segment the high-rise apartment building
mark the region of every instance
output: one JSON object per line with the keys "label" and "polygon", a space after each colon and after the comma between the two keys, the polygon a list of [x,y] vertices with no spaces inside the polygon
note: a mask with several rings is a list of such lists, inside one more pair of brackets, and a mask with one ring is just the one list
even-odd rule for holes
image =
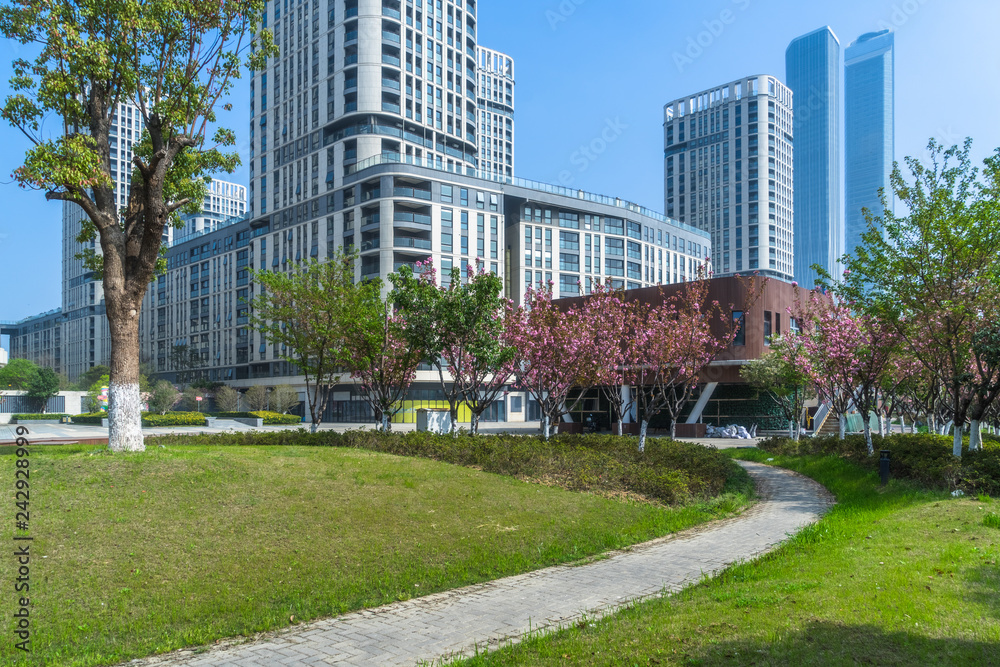
{"label": "high-rise apartment building", "polygon": [[774,76],[755,75],[672,101],[665,106],[665,215],[710,233],[713,270],[717,277],[751,271],[788,281],[793,280],[793,93]]}
{"label": "high-rise apartment building", "polygon": [[477,51],[478,75],[478,103],[479,171],[486,177],[498,180],[510,180],[514,174],[514,62],[508,55],[478,46]]}
{"label": "high-rise apartment building", "polygon": [[819,265],[832,275],[838,275],[838,262],[843,253],[844,233],[841,213],[840,110],[840,43],[830,27],[825,27],[794,39],[786,49],[786,83],[793,94],[794,210],[794,277],[806,289],[814,288],[817,272],[811,267]]}
{"label": "high-rise apartment building", "polygon": [[205,234],[225,225],[227,221],[237,218],[241,218],[246,215],[247,193],[246,187],[238,184],[216,179],[212,179],[207,188],[201,211],[196,214],[184,214],[180,216],[184,224],[180,229],[169,228],[171,239],[168,246],[176,242],[182,242],[189,237]]}
{"label": "high-rise apartment building", "polygon": [[884,189],[892,205],[890,178],[894,156],[894,34],[887,30],[863,34],[845,50],[845,253],[853,254],[867,225],[862,209],[868,209],[873,215],[881,216],[883,211],[878,190]]}

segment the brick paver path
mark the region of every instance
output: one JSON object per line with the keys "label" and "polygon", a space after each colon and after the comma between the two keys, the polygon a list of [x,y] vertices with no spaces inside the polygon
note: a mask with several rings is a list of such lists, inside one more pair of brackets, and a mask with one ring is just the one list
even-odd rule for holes
{"label": "brick paver path", "polygon": [[743,463],[755,480],[763,500],[739,517],[716,522],[611,554],[609,558],[586,565],[556,567],[305,624],[248,642],[212,648],[199,654],[186,650],[131,662],[129,666],[182,665],[193,667],[260,667],[276,665],[413,665],[458,656],[519,639],[524,633],[566,625],[586,615],[600,615],[637,600],[679,590],[738,561],[747,560],[767,552],[801,528],[815,521],[834,503],[829,493],[816,482],[790,471],[752,463]]}

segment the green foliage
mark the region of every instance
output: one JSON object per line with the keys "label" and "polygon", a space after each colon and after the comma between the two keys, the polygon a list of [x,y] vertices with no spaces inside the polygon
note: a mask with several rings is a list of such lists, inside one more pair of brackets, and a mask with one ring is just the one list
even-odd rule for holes
{"label": "green foliage", "polygon": [[156,383],[148,400],[148,406],[150,411],[162,415],[169,411],[176,403],[180,394],[170,382],[162,380]]}
{"label": "green foliage", "polygon": [[224,386],[217,389],[214,396],[215,402],[215,409],[222,412],[234,412],[238,410],[239,405],[239,392],[231,387]]}
{"label": "green foliage", "polygon": [[262,418],[265,425],[292,425],[302,423],[302,418],[296,415],[283,414],[264,410],[258,411],[246,411],[240,412],[236,411],[216,412],[212,413],[211,416],[225,419],[243,418],[247,419],[258,418]]}
{"label": "green foliage", "polygon": [[149,413],[142,414],[142,426],[147,427],[186,426],[204,426],[206,414],[196,412],[169,412],[164,415]]}
{"label": "green foliage", "polygon": [[103,419],[107,419],[107,413],[101,412],[97,412],[95,413],[88,413],[72,416],[72,421],[74,424],[87,425],[92,425],[101,426],[103,423]]}
{"label": "green foliage", "polygon": [[796,337],[777,337],[771,343],[771,349],[761,357],[751,360],[740,369],[740,376],[752,387],[769,393],[781,408],[787,421],[800,423],[806,402],[814,396],[806,369],[806,356],[801,344]]}
{"label": "green foliage", "polygon": [[42,411],[44,411],[49,399],[57,394],[60,389],[61,381],[58,375],[50,368],[45,367],[39,368],[30,380],[26,388],[28,397],[34,400]]}
{"label": "green foliage", "polygon": [[[354,283],[355,254],[344,254],[340,249],[325,262],[312,261],[295,266],[288,272],[254,271],[254,277],[262,286],[262,292],[254,298],[251,321],[269,343],[281,350],[282,357],[291,363],[304,375],[308,402],[317,426],[325,409],[330,386],[338,384],[342,370],[350,361],[351,329],[357,317],[358,297],[369,288]],[[280,386],[272,393],[270,404],[272,411],[285,412],[294,406],[288,404],[287,391],[276,397]]]}
{"label": "green foliage", "polygon": [[76,386],[77,390],[82,391],[89,391],[95,383],[96,383],[104,376],[110,376],[110,368],[105,365],[97,365],[90,368],[86,371],[77,379]]}
{"label": "green foliage", "polygon": [[26,390],[38,371],[38,366],[29,360],[25,359],[11,359],[5,368],[0,368],[0,388],[7,390]]}
{"label": "green foliage", "polygon": [[[982,451],[970,451],[966,448],[961,459],[954,457],[952,451],[952,439],[948,436],[925,434],[895,434],[886,437],[872,436],[875,450],[887,449],[891,451],[891,472],[893,476],[913,480],[931,488],[960,489],[970,494],[981,493],[993,496],[1000,495],[1000,443],[984,439]],[[878,456],[869,456],[863,435],[849,435],[842,441],[835,436],[808,438],[796,443],[787,438],[768,438],[757,444],[759,449],[777,455],[833,455],[841,457],[873,471],[878,470]]]}
{"label": "green foliage", "polygon": [[728,483],[744,478],[725,453],[698,445],[655,438],[647,442],[646,452],[639,452],[636,438],[601,435],[561,435],[546,441],[539,437],[501,435],[481,438],[413,432],[402,434],[385,434],[373,431],[352,431],[345,433],[326,431],[315,433],[299,430],[278,432],[251,432],[198,436],[160,436],[154,442],[168,446],[186,444],[257,446],[304,446],[357,448],[402,456],[426,458],[580,491],[587,491],[615,496],[630,495],[669,505],[711,498],[721,493]]}
{"label": "green foliage", "polygon": [[58,413],[20,413],[11,415],[12,423],[31,421],[52,420],[57,420],[70,415]]}
{"label": "green foliage", "polygon": [[983,525],[993,528],[1000,529],[1000,514],[994,513],[990,513],[983,517]]}

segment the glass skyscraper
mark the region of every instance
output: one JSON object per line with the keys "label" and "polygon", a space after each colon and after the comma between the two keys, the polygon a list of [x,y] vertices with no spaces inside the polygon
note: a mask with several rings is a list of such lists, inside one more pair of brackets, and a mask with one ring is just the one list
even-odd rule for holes
{"label": "glass skyscraper", "polygon": [[887,30],[863,34],[845,50],[845,252],[852,255],[867,227],[862,210],[866,208],[874,215],[881,215],[883,211],[879,196],[879,189],[884,188],[892,204],[892,195],[889,182],[894,156],[894,34]]}
{"label": "glass skyscraper", "polygon": [[840,207],[840,42],[828,26],[794,39],[786,49],[786,83],[793,93],[794,207],[794,277],[806,289],[814,287],[817,275],[812,265],[820,265],[833,275],[837,275],[837,264],[844,251],[844,233]]}

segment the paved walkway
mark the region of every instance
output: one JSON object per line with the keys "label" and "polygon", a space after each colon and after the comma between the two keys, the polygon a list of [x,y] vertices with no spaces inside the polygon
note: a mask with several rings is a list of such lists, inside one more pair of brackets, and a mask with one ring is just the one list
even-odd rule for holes
{"label": "paved walkway", "polygon": [[816,521],[834,502],[824,487],[791,471],[753,463],[742,463],[755,479],[763,500],[739,517],[717,522],[614,553],[609,558],[579,567],[561,566],[318,621],[258,637],[252,641],[212,647],[199,654],[186,650],[131,662],[130,666],[244,667],[278,665],[416,665],[471,653],[476,647],[493,649],[526,633],[570,624],[585,614],[591,616],[607,613],[633,601],[679,590],[734,563],[764,554],[804,526]]}

